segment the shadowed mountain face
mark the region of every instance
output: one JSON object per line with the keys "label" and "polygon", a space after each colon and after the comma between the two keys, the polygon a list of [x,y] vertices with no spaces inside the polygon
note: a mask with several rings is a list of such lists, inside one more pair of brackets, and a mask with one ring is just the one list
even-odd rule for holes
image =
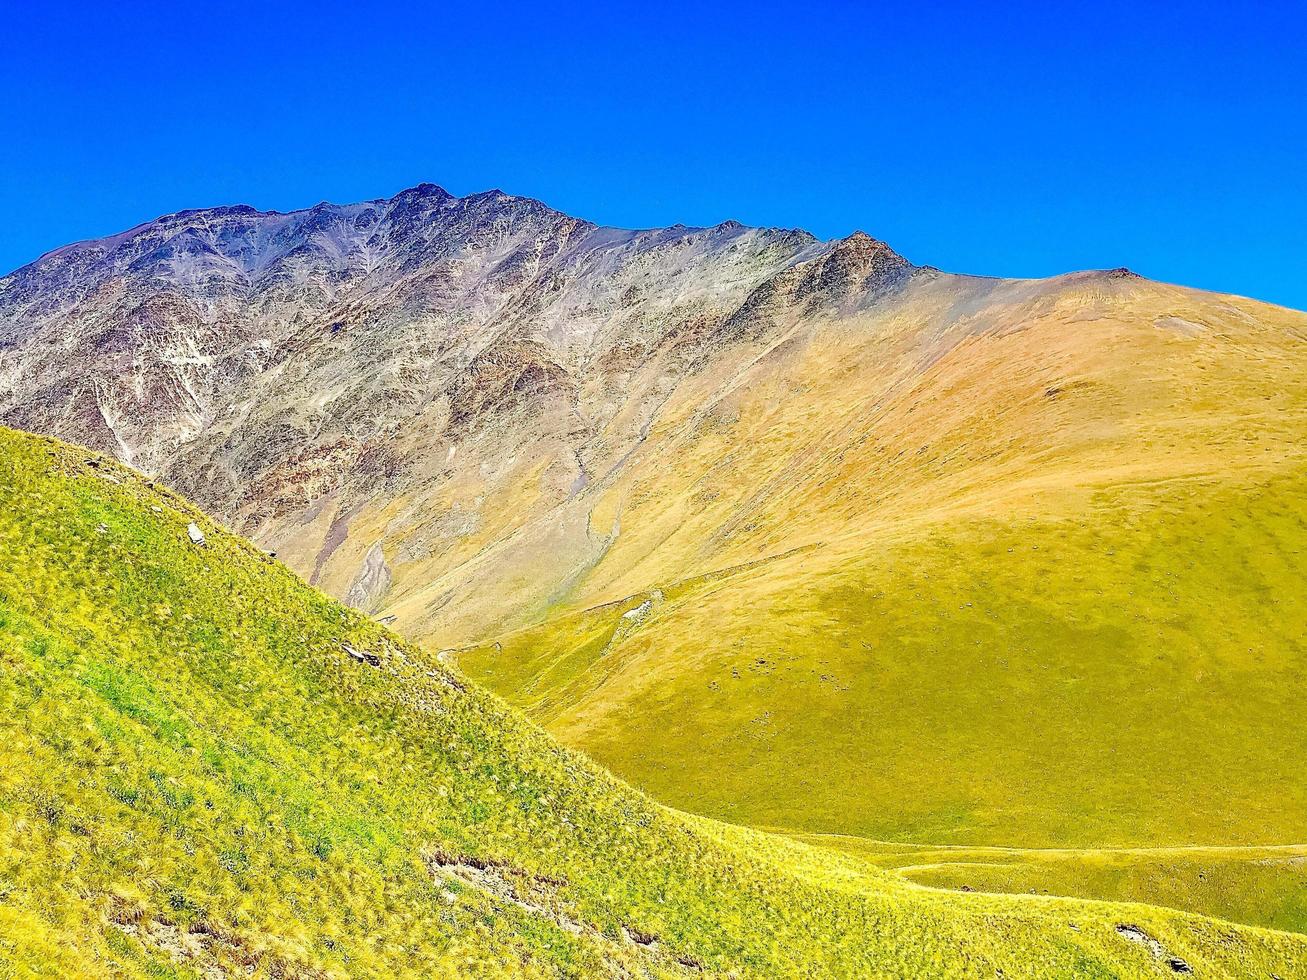
{"label": "shadowed mountain face", "polygon": [[426,184],[387,200],[280,215],[230,208],[171,215],[112,238],[66,247],[0,281],[0,421],[101,448],[185,492],[325,589],[448,655],[570,743],[674,805],[751,824],[919,841],[1020,845],[1285,844],[1307,837],[1307,729],[1296,719],[1305,675],[1307,316],[1260,303],[1149,282],[1121,269],[1022,282],[956,276],[914,266],[866,234],[824,244],[801,232],[723,226],[632,232],[601,228],[497,191],[459,199]]}

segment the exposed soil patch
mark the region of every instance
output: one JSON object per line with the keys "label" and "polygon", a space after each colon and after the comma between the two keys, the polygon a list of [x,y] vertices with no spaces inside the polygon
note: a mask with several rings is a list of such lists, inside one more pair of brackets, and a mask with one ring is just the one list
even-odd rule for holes
{"label": "exposed soil patch", "polygon": [[501,861],[473,856],[455,856],[439,848],[431,848],[424,853],[424,858],[431,872],[449,874],[481,890],[535,914],[549,919],[570,932],[579,933],[589,928],[563,907],[560,894],[566,883],[564,879],[535,875]]}
{"label": "exposed soil patch", "polygon": [[636,928],[624,924],[622,927],[623,933],[626,939],[631,942],[646,947],[653,947],[657,945],[657,937],[654,935]]}
{"label": "exposed soil patch", "polygon": [[282,956],[253,948],[239,936],[203,920],[186,925],[181,925],[164,916],[147,914],[140,906],[113,896],[107,917],[111,925],[125,934],[134,937],[147,946],[164,953],[174,962],[193,971],[204,980],[225,980],[230,977],[258,974],[290,980],[326,980],[329,974]]}
{"label": "exposed soil patch", "polygon": [[1171,955],[1161,943],[1138,926],[1133,924],[1118,924],[1115,928],[1118,935],[1130,942],[1145,946],[1155,958],[1165,961],[1166,965],[1174,972],[1180,974],[1191,974],[1193,970],[1186,961],[1179,957]]}
{"label": "exposed soil patch", "polygon": [[[423,858],[429,870],[435,875],[448,875],[506,902],[553,922],[572,934],[586,934],[611,942],[611,938],[579,918],[564,897],[567,881],[562,878],[532,873],[499,860],[469,855],[455,855],[437,846],[423,851]],[[670,961],[687,970],[701,972],[704,968],[701,962],[688,954],[662,950],[659,936],[623,922],[621,926],[622,939],[660,957],[669,956]]]}

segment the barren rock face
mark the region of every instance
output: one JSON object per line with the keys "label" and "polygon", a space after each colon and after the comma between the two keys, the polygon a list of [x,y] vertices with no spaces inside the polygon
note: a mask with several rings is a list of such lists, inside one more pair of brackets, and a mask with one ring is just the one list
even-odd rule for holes
{"label": "barren rock face", "polygon": [[[564,501],[617,464],[643,441],[660,408],[685,379],[773,332],[785,309],[846,308],[905,283],[914,267],[865,235],[822,244],[804,232],[723,226],[632,231],[603,228],[496,190],[459,199],[426,183],[384,200],[280,214],[240,206],[180,212],[105,239],[66,246],[0,280],[0,422],[81,442],[165,479],[339,594],[375,607],[392,585],[390,566],[365,559],[393,525],[406,530],[400,553],[436,560],[466,539],[459,527],[502,536],[510,524]],[[594,528],[566,530],[559,566],[593,559]],[[373,520],[382,501],[403,503],[384,527]]]}

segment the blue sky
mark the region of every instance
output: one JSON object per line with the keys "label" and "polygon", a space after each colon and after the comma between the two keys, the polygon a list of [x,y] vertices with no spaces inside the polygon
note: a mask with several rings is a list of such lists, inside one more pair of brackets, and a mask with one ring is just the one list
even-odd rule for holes
{"label": "blue sky", "polygon": [[602,223],[633,226],[724,221],[804,227],[826,238],[864,229],[916,261],[954,271],[1022,277],[1123,264],[1151,277],[1307,307],[1307,4],[1009,4],[673,3],[662,4],[113,4],[9,5],[0,44],[0,269],[8,271],[67,241],[107,234],[169,211],[231,202],[282,210],[383,196],[428,179],[461,194],[496,186]]}

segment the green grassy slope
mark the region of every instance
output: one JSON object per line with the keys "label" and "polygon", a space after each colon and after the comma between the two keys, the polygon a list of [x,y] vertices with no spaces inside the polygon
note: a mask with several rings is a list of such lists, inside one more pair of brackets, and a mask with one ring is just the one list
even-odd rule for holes
{"label": "green grassy slope", "polygon": [[[469,670],[662,801],[745,824],[903,841],[1065,847],[1284,844],[1307,841],[1307,727],[1295,722],[1307,687],[1307,540],[1307,470],[1236,489],[1200,480],[1098,493],[1089,512],[1076,519],[962,522],[889,544],[877,554],[812,572],[821,555],[805,554],[665,591],[637,624],[621,617],[645,597],[554,621],[459,655]],[[596,690],[621,689],[624,699],[602,715],[568,713]],[[714,753],[704,756],[699,731],[725,732]],[[675,672],[654,669],[668,659],[683,667]]]}
{"label": "green grassy slope", "polygon": [[[0,430],[0,976],[586,976],[793,975],[1158,976],[1179,956],[1202,976],[1296,976],[1307,972],[1307,939],[1141,906],[958,894],[919,888],[854,857],[688,817],[654,805],[376,626],[311,590],[281,566],[217,528],[183,502],[103,460],[51,441]],[[1134,925],[1161,946],[1129,940],[1116,928]],[[208,537],[200,547],[186,538],[193,519]]]}
{"label": "green grassy slope", "polygon": [[[1137,845],[1284,845],[1307,841],[1307,728],[1295,722],[1307,690],[1307,599],[1292,583],[1307,581],[1307,472],[1299,470],[1240,490],[1198,481],[1101,493],[1081,520],[969,523],[904,541],[874,557],[804,578],[806,555],[665,591],[635,627],[621,617],[645,597],[545,624],[460,655],[460,660],[520,705],[661,800],[740,823],[912,842],[1099,849]],[[928,884],[1152,901],[1307,932],[1307,861],[1201,848],[1179,858],[1103,863],[1092,857],[983,869],[942,867],[911,876]],[[573,719],[566,710],[619,676],[650,674],[627,709]],[[697,669],[673,674],[648,668],[670,649]],[[700,752],[699,725],[730,734],[711,755]]]}

